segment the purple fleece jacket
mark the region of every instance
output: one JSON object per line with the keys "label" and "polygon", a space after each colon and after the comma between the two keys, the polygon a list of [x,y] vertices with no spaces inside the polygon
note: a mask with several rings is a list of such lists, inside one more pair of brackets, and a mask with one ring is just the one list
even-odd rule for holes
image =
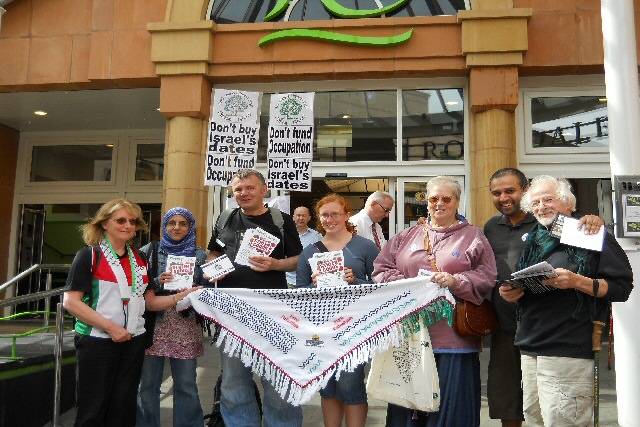
{"label": "purple fleece jacket", "polygon": [[[453,274],[458,283],[450,289],[455,297],[477,304],[490,297],[496,278],[496,266],[493,252],[490,245],[480,229],[463,221],[442,231],[437,231],[427,225],[428,233],[437,267],[441,270]],[[395,236],[385,245],[374,263],[373,277],[375,282],[385,282],[407,278],[417,277],[419,269],[432,270],[432,256],[428,256],[424,244],[424,229],[422,225],[417,225],[403,231]],[[480,339],[476,337],[461,337],[445,321],[441,320],[429,328],[434,351],[449,352],[461,352],[478,351],[480,347]]]}

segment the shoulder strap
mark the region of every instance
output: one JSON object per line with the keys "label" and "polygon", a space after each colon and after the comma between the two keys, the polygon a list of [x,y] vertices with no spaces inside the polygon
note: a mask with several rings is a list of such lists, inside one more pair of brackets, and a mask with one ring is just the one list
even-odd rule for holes
{"label": "shoulder strap", "polygon": [[91,270],[92,274],[95,273],[98,263],[102,254],[102,252],[99,247],[93,246],[91,246],[92,257],[91,266]]}
{"label": "shoulder strap", "polygon": [[329,250],[324,243],[321,242],[323,241],[317,241],[319,242],[315,242],[314,245],[320,252],[329,252]]}
{"label": "shoulder strap", "polygon": [[269,209],[272,219],[273,223],[277,226],[279,230],[284,242],[284,219],[282,213],[279,209],[270,207],[267,209]]}
{"label": "shoulder strap", "polygon": [[158,276],[157,271],[158,273],[158,259],[159,241],[151,241],[151,249],[149,257],[148,273],[148,277],[154,280]]}
{"label": "shoulder strap", "polygon": [[234,208],[232,209],[228,209],[224,210],[220,213],[218,217],[214,228],[216,233],[214,234],[219,235],[221,230],[225,228],[230,218],[239,208]]}

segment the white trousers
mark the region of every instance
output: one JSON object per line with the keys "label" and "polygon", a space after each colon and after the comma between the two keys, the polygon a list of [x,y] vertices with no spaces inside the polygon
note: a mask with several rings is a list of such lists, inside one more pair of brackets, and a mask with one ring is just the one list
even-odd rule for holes
{"label": "white trousers", "polygon": [[568,426],[583,427],[592,425],[593,417],[593,360],[562,357],[533,356],[521,355],[521,361],[523,388],[523,408],[526,426],[564,427]]}

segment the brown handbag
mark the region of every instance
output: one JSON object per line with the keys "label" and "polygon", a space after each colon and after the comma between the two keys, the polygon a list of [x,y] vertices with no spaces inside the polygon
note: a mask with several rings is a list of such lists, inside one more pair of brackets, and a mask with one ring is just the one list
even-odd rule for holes
{"label": "brown handbag", "polygon": [[490,334],[498,328],[498,322],[494,308],[491,302],[486,300],[479,305],[474,304],[468,301],[458,300],[455,307],[455,313],[454,328],[457,333],[462,336],[485,336]]}

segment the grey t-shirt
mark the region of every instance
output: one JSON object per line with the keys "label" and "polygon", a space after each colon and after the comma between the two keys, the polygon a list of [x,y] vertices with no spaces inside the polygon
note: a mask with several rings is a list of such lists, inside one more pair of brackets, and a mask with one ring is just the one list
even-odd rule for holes
{"label": "grey t-shirt", "polygon": [[[351,268],[355,277],[355,284],[372,283],[373,263],[379,252],[375,244],[371,241],[355,234],[343,249],[345,267]],[[313,243],[304,249],[299,258],[296,273],[296,287],[312,287],[311,279],[312,271],[308,260],[316,253],[322,252]]]}

